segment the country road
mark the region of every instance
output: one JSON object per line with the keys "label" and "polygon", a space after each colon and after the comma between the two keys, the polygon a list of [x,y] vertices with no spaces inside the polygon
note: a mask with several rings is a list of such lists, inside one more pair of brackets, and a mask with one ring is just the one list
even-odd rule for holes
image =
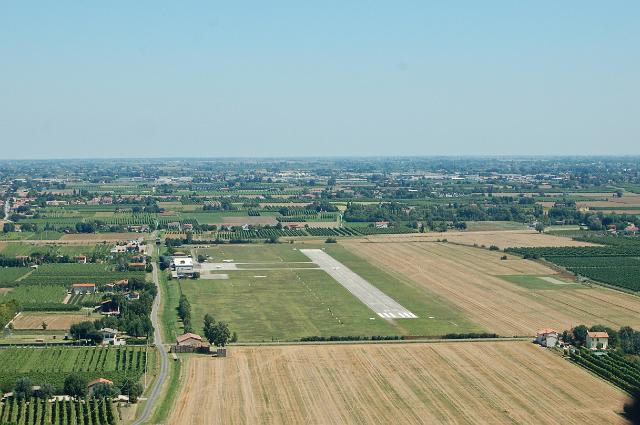
{"label": "country road", "polygon": [[8,197],[5,202],[3,214],[3,218],[5,221],[9,221],[10,203],[10,197]]}
{"label": "country road", "polygon": [[[152,273],[154,282],[158,288],[157,295],[154,300],[151,316],[151,320],[154,328],[154,341],[160,355],[160,372],[146,401],[143,412],[133,423],[133,425],[140,425],[149,419],[155,408],[163,386],[168,374],[168,355],[165,347],[162,341],[161,323],[159,317],[160,311],[161,296],[160,283],[158,273],[159,264],[156,260],[153,265],[153,269]],[[149,241],[150,253],[156,248],[153,244],[156,237]]]}

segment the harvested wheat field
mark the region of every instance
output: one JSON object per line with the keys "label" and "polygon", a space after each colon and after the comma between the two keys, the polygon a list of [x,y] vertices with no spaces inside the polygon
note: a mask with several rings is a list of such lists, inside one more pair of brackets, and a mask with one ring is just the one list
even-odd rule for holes
{"label": "harvested wheat field", "polygon": [[72,324],[74,324],[89,320],[94,320],[98,317],[90,317],[85,314],[48,313],[33,313],[28,312],[24,313],[21,313],[14,319],[13,324],[15,330],[42,330],[42,325],[44,321],[47,325],[47,330],[51,331],[56,330],[68,330]]}
{"label": "harvested wheat field", "polygon": [[442,233],[417,233],[390,235],[371,236],[366,238],[367,241],[384,243],[414,241],[433,242],[444,239],[450,242],[466,245],[484,245],[488,247],[492,245],[496,245],[500,248],[515,247],[551,247],[574,246],[589,246],[594,244],[579,241],[575,241],[569,238],[544,233],[540,234],[532,230],[502,230],[492,231],[454,231]]}
{"label": "harvested wheat field", "polygon": [[92,243],[104,241],[116,241],[132,239],[137,239],[145,236],[139,233],[96,233],[92,234],[88,233],[80,233],[78,234],[66,234],[61,237],[60,241],[65,242],[67,241],[72,242]]}
{"label": "harvested wheat field", "polygon": [[507,260],[499,260],[503,253],[446,243],[428,243],[412,242],[380,244],[372,243],[343,242],[349,250],[391,273],[401,277],[425,291],[426,295],[435,294],[444,297],[462,310],[468,319],[487,330],[504,336],[525,335],[535,335],[536,329],[548,327],[564,330],[580,324],[604,324],[617,328],[626,325],[640,327],[640,297],[597,286],[571,285],[572,290],[563,285],[558,285],[558,289],[537,290],[517,285],[498,277],[510,275],[552,276],[557,274],[554,270],[536,262],[525,260],[509,255]]}
{"label": "harvested wheat field", "polygon": [[230,349],[230,357],[222,359],[198,357],[190,358],[185,370],[186,378],[169,423],[176,424],[301,424],[387,423],[402,424],[435,423],[502,424],[525,423],[548,424],[620,424],[625,423],[618,414],[627,398],[624,393],[546,350],[526,341],[418,344],[378,344],[270,347],[235,347]]}

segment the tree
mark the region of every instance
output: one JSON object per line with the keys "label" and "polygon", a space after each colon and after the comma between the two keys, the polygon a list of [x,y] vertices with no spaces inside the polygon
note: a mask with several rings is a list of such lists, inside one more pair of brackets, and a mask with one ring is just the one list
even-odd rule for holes
{"label": "tree", "polygon": [[588,331],[588,328],[584,325],[580,325],[573,328],[572,333],[574,343],[578,345],[583,345],[586,343],[586,339]]}
{"label": "tree", "polygon": [[47,329],[48,325],[46,321],[43,321],[41,325],[42,329],[45,330]]}
{"label": "tree", "polygon": [[31,397],[33,393],[31,380],[25,377],[17,380],[15,386],[14,391],[14,395],[17,400],[22,400],[27,399]]}
{"label": "tree", "polygon": [[87,392],[87,380],[78,374],[72,373],[66,377],[64,381],[63,392],[68,395],[74,397],[78,398],[86,396]]}
{"label": "tree", "polygon": [[543,223],[541,222],[537,222],[535,226],[535,230],[539,233],[543,233],[545,229],[545,227]]}
{"label": "tree", "polygon": [[206,339],[211,343],[215,342],[216,335],[215,322],[214,317],[209,314],[204,315],[203,328],[203,332]]}
{"label": "tree", "polygon": [[71,325],[70,330],[71,337],[77,340],[90,340],[93,344],[98,344],[102,342],[103,338],[96,328],[94,323],[90,321],[86,321]]}
{"label": "tree", "polygon": [[215,337],[213,341],[215,345],[220,347],[224,347],[231,336],[227,323],[223,322],[218,322],[215,326]]}
{"label": "tree", "polygon": [[15,224],[13,223],[4,223],[3,226],[3,232],[6,233],[11,232],[15,230]]}
{"label": "tree", "polygon": [[120,393],[120,389],[112,385],[104,383],[98,383],[93,386],[92,392],[94,397],[99,398],[106,398],[117,397]]}
{"label": "tree", "polygon": [[55,387],[51,384],[46,382],[41,385],[39,389],[35,391],[35,396],[43,400],[49,400],[55,393]]}
{"label": "tree", "polygon": [[138,398],[143,392],[143,388],[141,384],[137,382],[130,380],[126,380],[122,387],[121,392],[124,395],[128,396],[130,402],[135,403],[137,402]]}

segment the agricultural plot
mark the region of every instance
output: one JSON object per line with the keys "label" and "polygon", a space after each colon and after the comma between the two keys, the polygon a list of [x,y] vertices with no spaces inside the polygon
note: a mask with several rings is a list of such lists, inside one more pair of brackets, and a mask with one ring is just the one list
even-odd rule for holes
{"label": "agricultural plot", "polygon": [[515,248],[510,251],[528,258],[543,258],[548,261],[563,267],[573,273],[593,280],[633,291],[640,291],[640,239],[636,238],[592,237],[583,240],[604,243],[608,245],[589,247],[540,248]]}
{"label": "agricultural plot", "polygon": [[562,422],[568,424],[624,424],[625,420],[619,415],[627,398],[623,392],[583,370],[569,365],[561,358],[528,342],[466,343],[304,346],[272,347],[232,347],[231,356],[223,360],[203,357],[190,358],[186,367],[185,380],[169,420],[173,424],[206,424],[273,423],[285,424],[358,423],[477,423],[506,424],[521,423],[556,424],[562,411],[570,405],[570,414],[562,415]]}
{"label": "agricultural plot", "polygon": [[21,313],[14,319],[13,324],[15,331],[28,331],[31,333],[41,333],[45,332],[42,326],[43,322],[47,324],[46,332],[57,331],[68,331],[71,325],[85,321],[92,320],[96,320],[99,316],[84,312],[67,313],[57,312],[30,312],[26,311]]}
{"label": "agricultural plot", "polygon": [[144,272],[117,272],[113,271],[113,266],[108,264],[78,264],[70,263],[68,264],[45,264],[40,266],[32,274],[20,281],[20,285],[46,284],[47,285],[60,285],[68,287],[75,283],[94,283],[99,286],[117,280],[136,277],[144,279]]}
{"label": "agricultural plot", "polygon": [[18,280],[33,270],[26,267],[7,267],[5,268],[0,268],[0,287],[11,287],[15,285]]}
{"label": "agricultural plot", "polygon": [[89,380],[101,377],[112,380],[116,386],[120,386],[127,380],[138,381],[144,372],[147,360],[153,365],[155,357],[155,350],[150,348],[148,352],[148,360],[145,354],[146,347],[142,346],[134,347],[112,346],[100,347],[57,347],[53,346],[46,348],[9,348],[0,350],[0,362],[3,366],[0,370],[0,388],[6,391],[12,388],[18,378],[28,376],[36,386],[47,381],[61,391],[66,376],[71,373],[77,373]]}
{"label": "agricultural plot", "polygon": [[113,403],[105,399],[87,399],[76,401],[65,401],[59,400],[51,402],[33,398],[19,401],[13,398],[7,398],[0,406],[0,423],[5,424],[36,425],[44,424],[49,425],[114,425],[120,423],[117,411]]}
{"label": "agricultural plot", "polygon": [[562,284],[540,290],[504,280],[502,276],[524,275],[528,276],[557,277],[556,271],[537,263],[512,257],[500,261],[502,253],[443,243],[372,243],[344,242],[353,252],[399,276],[409,280],[423,292],[422,297],[437,295],[454,304],[470,320],[485,329],[505,336],[520,335],[533,335],[538,328],[551,327],[558,329],[568,329],[580,323],[600,323],[616,328],[626,325],[640,327],[640,301],[637,297],[600,287],[588,287],[583,285],[570,289]]}
{"label": "agricultural plot", "polygon": [[28,286],[19,286],[14,288],[9,292],[4,295],[0,294],[0,303],[10,299],[17,300],[22,308],[32,310],[36,309],[41,310],[46,310],[51,306],[56,306],[62,303],[66,295],[66,288],[55,285],[30,285]]}
{"label": "agricultural plot", "polygon": [[381,236],[369,239],[370,242],[386,243],[395,242],[407,242],[411,241],[420,242],[434,242],[445,239],[450,242],[465,245],[489,246],[494,245],[502,249],[510,247],[573,247],[592,246],[593,244],[588,242],[573,240],[569,238],[543,233],[541,234],[531,230],[505,230],[503,231],[475,231],[471,232],[457,231],[453,231],[441,233],[436,232],[390,235]]}
{"label": "agricultural plot", "polygon": [[17,243],[6,244],[6,246],[0,251],[0,255],[8,257],[27,256],[36,253],[52,256],[63,255],[71,257],[82,255],[89,257],[94,255],[99,256],[103,256],[109,253],[111,246],[107,245],[97,245],[93,244],[89,245],[52,244]]}
{"label": "agricultural plot", "polygon": [[[227,321],[242,341],[296,340],[307,336],[397,336],[401,335],[434,336],[450,333],[478,332],[484,330],[465,319],[459,309],[440,297],[433,295],[428,296],[409,282],[392,276],[368,262],[351,254],[340,246],[323,246],[329,254],[384,294],[399,303],[418,318],[383,319],[322,270],[299,267],[300,262],[310,260],[291,244],[270,245],[225,245],[196,250],[197,254],[210,255],[218,262],[228,259],[249,264],[253,269],[238,269],[235,263],[220,263],[226,267],[217,272],[215,268],[208,273],[220,273],[227,275],[225,279],[210,279],[211,275],[199,280],[183,280],[180,287],[191,303],[195,327],[201,326],[204,314],[211,313],[219,320]],[[305,248],[318,247],[311,244],[293,244]],[[272,267],[277,264],[283,267]]]}

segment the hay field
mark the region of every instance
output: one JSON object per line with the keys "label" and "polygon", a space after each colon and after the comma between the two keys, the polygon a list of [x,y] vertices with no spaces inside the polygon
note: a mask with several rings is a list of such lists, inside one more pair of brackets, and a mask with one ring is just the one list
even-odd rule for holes
{"label": "hay field", "polygon": [[[585,242],[575,241],[569,238],[544,233],[540,234],[532,230],[505,230],[495,231],[453,231],[442,233],[433,232],[390,235],[382,235],[370,236],[366,238],[367,241],[384,243],[413,241],[434,242],[439,240],[446,239],[450,242],[466,245],[483,245],[488,246],[495,245],[502,249],[509,247],[550,247],[573,246],[585,246],[594,245]],[[365,240],[360,237],[360,241]],[[355,242],[359,239],[353,239]]]}
{"label": "hay field", "polygon": [[18,315],[13,322],[14,328],[16,330],[42,330],[42,323],[46,321],[47,327],[47,331],[57,331],[68,330],[72,324],[80,323],[80,322],[97,319],[99,315],[93,317],[89,316],[85,313],[39,313],[23,312]]}
{"label": "hay field", "polygon": [[557,272],[537,262],[520,259],[510,255],[508,260],[499,260],[504,253],[444,243],[371,243],[343,242],[351,251],[387,270],[410,280],[428,294],[435,294],[451,302],[461,310],[469,320],[486,329],[504,336],[523,335],[534,335],[537,329],[545,327],[568,329],[581,323],[589,325],[601,323],[617,328],[624,325],[640,327],[640,298],[631,295],[597,286],[589,287],[582,285],[558,285],[558,290],[538,290],[515,284],[499,277],[513,275],[554,276]]}
{"label": "hay field", "polygon": [[522,423],[551,424],[624,424],[624,420],[618,415],[627,396],[607,383],[548,351],[527,342],[464,342],[459,343],[302,346],[274,347],[231,347],[227,358],[191,357],[185,369],[185,379],[169,421],[173,424],[241,424],[252,423],[273,424],[450,423],[505,424]]}

